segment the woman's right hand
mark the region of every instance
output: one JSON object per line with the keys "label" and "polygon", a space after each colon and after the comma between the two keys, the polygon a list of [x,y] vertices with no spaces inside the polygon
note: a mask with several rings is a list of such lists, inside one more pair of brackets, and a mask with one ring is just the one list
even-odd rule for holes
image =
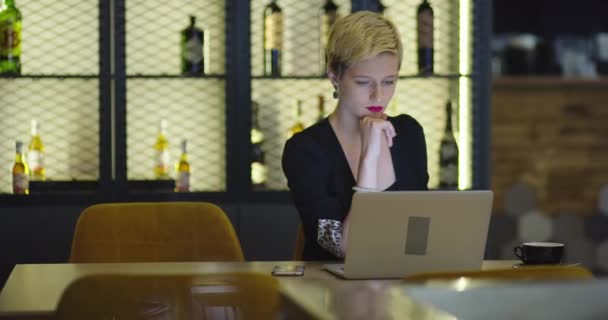
{"label": "woman's right hand", "polygon": [[362,139],[361,144],[361,159],[368,161],[377,161],[380,155],[382,146],[385,142],[388,147],[391,147],[393,139],[396,135],[395,130],[391,122],[387,120],[386,114],[379,118],[365,117],[360,120],[361,136]]}

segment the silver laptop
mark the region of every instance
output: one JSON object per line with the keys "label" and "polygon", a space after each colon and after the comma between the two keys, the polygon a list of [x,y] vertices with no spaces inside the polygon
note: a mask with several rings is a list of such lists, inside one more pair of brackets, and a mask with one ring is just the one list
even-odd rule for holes
{"label": "silver laptop", "polygon": [[355,192],[351,207],[348,240],[344,264],[330,264],[323,266],[330,272],[347,279],[365,279],[400,278],[415,273],[453,270],[480,269],[482,264],[489,225],[493,196],[493,191],[398,191],[394,192]]}

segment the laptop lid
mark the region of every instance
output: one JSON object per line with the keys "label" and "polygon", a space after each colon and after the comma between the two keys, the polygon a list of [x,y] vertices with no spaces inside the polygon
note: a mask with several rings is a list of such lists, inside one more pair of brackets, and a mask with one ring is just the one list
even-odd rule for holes
{"label": "laptop lid", "polygon": [[481,269],[489,225],[493,196],[492,191],[397,191],[395,192],[358,192],[354,194],[349,218],[348,243],[345,255],[344,277],[356,279],[371,278],[400,278],[413,273],[469,269]]}

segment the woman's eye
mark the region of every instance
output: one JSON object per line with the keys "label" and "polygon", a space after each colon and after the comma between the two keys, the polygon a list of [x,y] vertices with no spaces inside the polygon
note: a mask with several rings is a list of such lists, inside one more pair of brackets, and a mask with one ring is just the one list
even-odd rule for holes
{"label": "woman's eye", "polygon": [[356,81],[356,84],[361,85],[365,85],[369,84],[369,81]]}
{"label": "woman's eye", "polygon": [[390,85],[388,86],[393,85],[395,84],[395,81],[391,81],[393,80],[389,81],[385,81],[384,84],[386,85]]}

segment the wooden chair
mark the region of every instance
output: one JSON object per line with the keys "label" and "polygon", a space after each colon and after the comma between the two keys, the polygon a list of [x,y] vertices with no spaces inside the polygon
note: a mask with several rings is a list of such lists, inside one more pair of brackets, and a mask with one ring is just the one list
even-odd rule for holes
{"label": "wooden chair", "polygon": [[453,281],[462,278],[466,278],[476,280],[499,281],[547,281],[592,279],[593,275],[589,270],[581,266],[562,266],[542,265],[540,266],[528,266],[516,268],[485,270],[442,272],[421,273],[408,276],[403,279],[408,282],[448,281]]}
{"label": "wooden chair", "polygon": [[303,228],[301,224],[298,227],[295,246],[294,251],[293,260],[296,261],[301,261],[303,257],[303,251],[304,247],[305,239]]}
{"label": "wooden chair", "polygon": [[214,204],[203,202],[149,202],[147,203],[115,203],[94,205],[85,209],[79,218],[75,229],[69,261],[73,263],[100,262],[155,262],[202,261],[244,261],[240,243],[230,221],[222,209]]}

